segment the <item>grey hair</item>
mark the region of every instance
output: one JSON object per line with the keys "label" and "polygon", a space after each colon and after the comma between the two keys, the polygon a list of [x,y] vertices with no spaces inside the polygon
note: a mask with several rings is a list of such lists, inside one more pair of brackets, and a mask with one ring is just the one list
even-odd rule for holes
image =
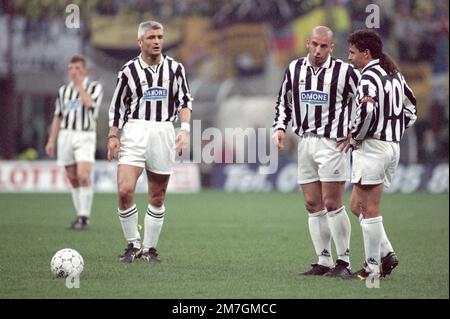
{"label": "grey hair", "polygon": [[320,36],[330,36],[332,39],[334,36],[333,32],[329,27],[323,26],[317,26],[312,30],[311,35],[312,37],[312,34],[316,34]]}
{"label": "grey hair", "polygon": [[161,23],[154,21],[147,21],[140,23],[138,30],[138,40],[142,40],[144,36],[147,31],[152,29],[155,30],[159,29],[162,31],[164,31]]}

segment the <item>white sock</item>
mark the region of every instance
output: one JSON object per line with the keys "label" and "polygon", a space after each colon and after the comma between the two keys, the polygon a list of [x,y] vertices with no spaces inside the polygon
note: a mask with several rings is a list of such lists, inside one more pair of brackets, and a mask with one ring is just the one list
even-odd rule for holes
{"label": "white sock", "polygon": [[389,252],[394,252],[394,250],[386,234],[384,227],[384,225],[382,225],[382,239],[380,249],[380,253],[381,257],[385,257]]}
{"label": "white sock", "polygon": [[81,216],[90,217],[93,197],[93,190],[92,186],[89,186],[85,187],[80,187],[79,190],[79,205],[78,216]]}
{"label": "white sock", "polygon": [[138,211],[135,204],[128,209],[123,211],[118,208],[118,213],[121,224],[125,239],[130,243],[134,243],[134,247],[140,248],[140,235],[138,229]]}
{"label": "white sock", "polygon": [[333,261],[331,253],[331,232],[328,224],[327,213],[325,210],[309,214],[308,222],[310,234],[316,253],[319,259],[318,264],[328,267],[333,267]]}
{"label": "white sock", "polygon": [[164,216],[165,208],[163,204],[161,207],[156,207],[150,204],[149,203],[145,217],[144,241],[143,242],[144,249],[156,248],[164,220]]}
{"label": "white sock", "polygon": [[361,225],[363,233],[365,254],[366,260],[368,267],[369,271],[374,274],[379,274],[380,261],[381,261],[380,249],[382,238],[383,227],[382,220],[382,215],[374,218],[364,219],[361,221]]}
{"label": "white sock", "polygon": [[328,222],[334,242],[336,247],[336,251],[339,259],[344,261],[350,264],[350,260],[349,256],[350,250],[349,251],[350,244],[351,226],[350,221],[344,206],[336,210],[327,212],[328,218]]}
{"label": "white sock", "polygon": [[73,204],[77,215],[78,217],[79,207],[80,207],[79,200],[79,188],[73,188],[71,189]]}

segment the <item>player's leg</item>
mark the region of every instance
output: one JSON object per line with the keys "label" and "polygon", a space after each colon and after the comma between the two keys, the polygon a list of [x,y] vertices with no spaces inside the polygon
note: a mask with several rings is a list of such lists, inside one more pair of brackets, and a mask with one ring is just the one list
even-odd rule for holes
{"label": "player's leg", "polygon": [[322,198],[327,215],[330,231],[335,244],[336,250],[338,256],[333,271],[327,274],[328,276],[351,277],[350,255],[350,244],[351,226],[343,201],[344,188],[347,177],[347,158],[346,154],[340,151],[337,146],[336,140],[325,138],[321,138],[317,140],[315,156],[318,167],[318,173],[322,187]]}
{"label": "player's leg", "polygon": [[93,197],[93,192],[91,180],[92,162],[84,161],[79,161],[75,166],[76,174],[76,178],[79,186],[78,189],[78,208],[77,219],[71,226],[71,228],[81,230],[89,228],[89,220],[90,216]]}
{"label": "player's leg", "polygon": [[79,206],[80,208],[79,201],[79,187],[80,187],[77,176],[76,164],[71,164],[73,165],[69,165],[65,166],[65,168],[66,176],[71,186],[72,199],[76,214],[78,217],[79,211]]}
{"label": "player's leg", "polygon": [[380,273],[381,256],[380,252],[383,230],[382,218],[380,211],[381,198],[384,186],[383,184],[369,185],[363,185],[361,182],[354,184],[352,194],[353,200],[359,208],[363,218],[360,223],[362,228],[363,233],[365,256],[365,273],[358,273],[360,279],[364,279],[368,276],[371,275],[379,277]]}
{"label": "player's leg", "polygon": [[165,208],[164,203],[166,191],[170,177],[173,171],[173,166],[175,162],[175,134],[173,124],[169,122],[155,122],[148,127],[149,137],[149,144],[151,148],[147,149],[146,158],[146,165],[148,189],[148,206],[145,218],[145,223],[142,260],[151,261],[160,261],[156,249],[164,220]]}
{"label": "player's leg", "polygon": [[310,234],[318,260],[317,264],[313,264],[311,269],[301,274],[306,275],[322,275],[330,271],[333,264],[333,259],[331,255],[331,232],[328,223],[327,214],[322,201],[321,183],[317,181],[300,185],[303,193],[305,206],[308,212],[308,225]]}
{"label": "player's leg", "polygon": [[134,195],[137,181],[144,168],[141,167],[123,164],[119,164],[117,172],[117,185],[119,201],[118,213],[124,236],[128,243],[128,245],[123,254],[118,259],[123,262],[131,262],[140,255],[141,249],[140,235],[138,229],[138,211],[134,199]]}
{"label": "player's leg", "polygon": [[[381,275],[384,276],[389,275],[392,271],[398,264],[398,259],[390,242],[388,238],[383,223],[382,231],[382,235],[380,248],[381,264],[382,268],[381,271]],[[360,225],[363,219],[363,215],[362,215],[358,200],[357,191],[352,191],[350,198],[350,207],[352,212],[358,217]]]}
{"label": "player's leg", "polygon": [[328,217],[328,222],[333,240],[335,244],[337,255],[338,255],[336,265],[332,271],[327,274],[327,276],[336,277],[350,277],[351,273],[350,256],[349,258],[350,250],[351,224],[344,205],[343,204],[343,200],[345,182],[322,182],[322,195],[323,201]]}
{"label": "player's leg", "polygon": [[[351,209],[359,218],[360,224],[363,229],[368,227],[365,212],[368,210],[374,212],[378,211],[379,216],[381,216],[379,209],[383,189],[390,186],[391,181],[398,163],[400,151],[398,143],[391,143],[370,139],[364,141],[360,148],[353,151],[352,183],[354,184],[350,202]],[[382,222],[376,227],[380,227],[380,245],[381,269],[381,276],[389,275],[398,264],[398,259],[387,236]],[[365,262],[363,269],[356,273],[364,273],[368,267]],[[375,198],[368,197],[372,188]],[[372,203],[371,207],[365,207],[364,202]]]}
{"label": "player's leg", "polygon": [[96,137],[95,132],[73,132],[72,137],[72,145],[73,155],[76,165],[76,176],[79,185],[78,192],[78,201],[79,207],[77,220],[72,225],[73,229],[81,230],[89,228],[89,221],[93,197],[93,192],[91,180],[91,174],[95,160]]}
{"label": "player's leg", "polygon": [[73,229],[74,225],[78,222],[79,206],[79,187],[80,187],[77,176],[76,166],[76,162],[74,152],[73,142],[74,136],[74,132],[66,130],[61,130],[58,135],[57,142],[57,160],[58,164],[64,166],[65,170],[66,176],[71,186],[72,199],[76,214],[76,219],[69,225],[68,229]]}
{"label": "player's leg", "polygon": [[143,246],[143,253],[141,258],[147,261],[159,261],[159,259],[156,248],[163,225],[165,212],[164,199],[165,201],[165,195],[170,177],[170,174],[157,174],[147,170],[148,196],[148,206],[145,218],[145,224]]}

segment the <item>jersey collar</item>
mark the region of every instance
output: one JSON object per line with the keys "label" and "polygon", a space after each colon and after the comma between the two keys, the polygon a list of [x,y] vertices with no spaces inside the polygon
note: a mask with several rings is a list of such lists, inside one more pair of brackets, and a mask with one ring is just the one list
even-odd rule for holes
{"label": "jersey collar", "polygon": [[380,60],[379,59],[375,59],[371,61],[361,70],[361,74],[367,70],[368,69],[374,66],[379,64]]}
{"label": "jersey collar", "polygon": [[138,57],[139,63],[140,65],[143,70],[147,68],[153,69],[152,68],[152,67],[156,67],[156,69],[164,62],[165,58],[165,57],[162,53],[161,56],[160,63],[158,65],[152,66],[148,65],[142,58],[140,54]]}
{"label": "jersey collar", "polygon": [[[331,68],[332,60],[331,55],[329,54],[326,61],[318,68]],[[309,55],[309,53],[306,57],[305,66],[308,66],[313,67],[310,62]]]}

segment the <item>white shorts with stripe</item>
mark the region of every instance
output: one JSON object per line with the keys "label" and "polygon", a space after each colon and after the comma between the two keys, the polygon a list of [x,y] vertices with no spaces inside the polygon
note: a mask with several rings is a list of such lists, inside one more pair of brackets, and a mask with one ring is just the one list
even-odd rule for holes
{"label": "white shorts with stripe", "polygon": [[120,148],[118,156],[118,165],[124,164],[143,168],[157,174],[168,175],[172,173],[175,160],[176,147],[175,142],[175,132],[172,122],[161,122],[132,119],[127,122],[122,129],[120,139]]}
{"label": "white shorts with stripe", "polygon": [[355,184],[361,181],[361,184],[366,185],[375,185],[383,183],[385,187],[389,187],[391,183],[397,166],[399,161],[400,153],[400,147],[398,142],[387,142],[372,138],[364,140],[358,149],[352,151],[352,172],[351,183]]}
{"label": "white shorts with stripe", "polygon": [[96,138],[96,132],[92,131],[86,131],[66,130],[64,129],[59,131],[57,142],[57,163],[60,165],[67,166],[75,164],[79,162],[88,162],[95,163]]}
{"label": "white shorts with stripe", "polygon": [[298,184],[305,184],[317,181],[324,182],[343,182],[348,179],[347,172],[348,162],[347,164],[348,155],[338,150],[336,140],[309,133],[306,133],[300,137],[298,145]]}

